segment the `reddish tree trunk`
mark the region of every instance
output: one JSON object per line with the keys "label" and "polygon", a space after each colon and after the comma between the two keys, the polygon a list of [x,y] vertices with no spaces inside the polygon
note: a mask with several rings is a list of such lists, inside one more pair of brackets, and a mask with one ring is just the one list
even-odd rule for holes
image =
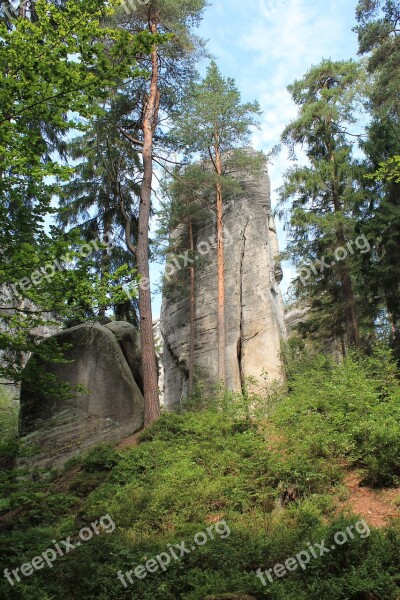
{"label": "reddish tree trunk", "polygon": [[[149,425],[159,417],[160,413],[157,364],[156,359],[153,327],[149,269],[149,230],[153,169],[153,161],[152,154],[154,133],[157,125],[159,101],[158,81],[159,75],[157,48],[155,46],[152,52],[152,73],[150,90],[143,116],[143,178],[141,188],[141,192],[138,225],[137,260],[138,273],[142,280],[139,290],[139,305],[141,344],[143,371],[145,411],[145,426]],[[157,23],[154,17],[150,24],[150,33],[157,33]]]}

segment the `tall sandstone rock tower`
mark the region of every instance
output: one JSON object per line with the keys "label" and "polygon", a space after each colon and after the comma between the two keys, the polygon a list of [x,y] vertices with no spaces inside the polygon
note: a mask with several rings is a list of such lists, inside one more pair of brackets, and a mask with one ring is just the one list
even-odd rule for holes
{"label": "tall sandstone rock tower", "polygon": [[[225,248],[225,314],[226,336],[226,383],[229,390],[240,391],[246,378],[250,376],[260,381],[263,372],[267,373],[270,379],[281,379],[280,342],[286,335],[283,300],[279,285],[283,274],[276,259],[279,249],[274,219],[271,210],[270,179],[266,171],[256,178],[247,177],[242,181],[244,189],[240,197],[226,202],[224,208]],[[217,282],[217,266],[215,214],[212,210],[194,229],[195,246],[200,257],[196,267],[196,309],[194,347],[195,375],[210,386],[218,381]],[[169,292],[164,294],[161,321],[161,330],[164,343],[163,357],[164,367],[164,404],[171,409],[182,401],[187,395],[190,343],[190,292],[188,283],[185,289],[173,290],[173,281],[169,281]]]}

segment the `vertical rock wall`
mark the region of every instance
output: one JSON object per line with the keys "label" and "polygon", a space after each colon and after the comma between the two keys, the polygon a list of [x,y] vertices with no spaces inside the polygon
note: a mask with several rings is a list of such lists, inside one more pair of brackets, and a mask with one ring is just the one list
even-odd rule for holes
{"label": "vertical rock wall", "polygon": [[[244,379],[250,376],[260,379],[264,370],[272,380],[282,378],[279,355],[281,339],[286,337],[283,300],[279,286],[282,274],[275,258],[278,251],[278,243],[275,225],[271,210],[270,180],[266,172],[256,179],[248,178],[244,182],[244,191],[241,197],[226,203],[224,209],[225,241],[226,381],[228,388],[237,391],[241,389]],[[211,385],[218,382],[217,326],[217,271],[215,217],[211,210],[209,216],[194,230],[196,250],[201,257],[196,266],[195,370],[197,378]],[[173,281],[169,286],[169,292],[164,294],[161,321],[161,328],[164,341],[164,368],[165,372],[164,401],[167,408],[178,404],[186,396],[188,376],[190,328],[189,282],[185,289],[173,291]]]}

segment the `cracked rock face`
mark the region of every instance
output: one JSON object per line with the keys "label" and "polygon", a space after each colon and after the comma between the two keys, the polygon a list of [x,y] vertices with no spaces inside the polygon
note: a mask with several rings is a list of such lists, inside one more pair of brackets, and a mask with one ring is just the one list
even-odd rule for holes
{"label": "cracked rock face", "polygon": [[[275,225],[271,210],[270,186],[269,175],[265,172],[256,179],[248,178],[244,183],[245,188],[242,196],[226,203],[224,207],[225,245],[225,277],[226,383],[228,388],[235,391],[241,390],[244,380],[250,376],[260,381],[264,371],[271,380],[282,378],[281,364],[279,356],[281,339],[286,337],[283,300],[279,286],[282,275],[280,267],[275,258],[279,250]],[[217,284],[216,231],[214,213],[210,211],[209,217],[194,228],[195,246],[202,259],[196,261],[196,307],[194,349],[195,377],[210,385],[216,384],[218,380]],[[161,319],[161,327],[164,340],[164,369],[165,373],[164,396],[165,405],[172,408],[186,396],[189,366],[190,334],[190,294],[188,278],[186,286],[174,293],[172,281],[168,294],[164,295]]]}

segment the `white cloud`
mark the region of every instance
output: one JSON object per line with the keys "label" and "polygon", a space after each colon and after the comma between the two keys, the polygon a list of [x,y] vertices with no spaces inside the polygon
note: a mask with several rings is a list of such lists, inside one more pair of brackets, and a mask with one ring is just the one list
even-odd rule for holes
{"label": "white cloud", "polygon": [[[351,32],[356,1],[342,0],[328,0],[323,3],[319,0],[258,0],[259,10],[253,11],[251,21],[243,24],[243,32],[238,42],[242,52],[252,52],[252,61],[243,78],[236,77],[239,88],[246,90],[246,95],[252,94],[259,100],[263,113],[261,121],[261,130],[254,133],[253,142],[257,148],[267,151],[280,142],[280,135],[287,124],[296,117],[297,109],[287,90],[287,86],[295,80],[300,78],[313,65],[317,64],[324,58],[342,59],[354,56],[356,47],[355,35]],[[276,205],[277,195],[276,191],[283,182],[283,173],[291,166],[284,150],[269,168],[271,178],[273,206]],[[286,246],[286,237],[282,223],[278,223],[278,233],[281,249]],[[294,271],[287,265],[282,289],[286,290]]]}

